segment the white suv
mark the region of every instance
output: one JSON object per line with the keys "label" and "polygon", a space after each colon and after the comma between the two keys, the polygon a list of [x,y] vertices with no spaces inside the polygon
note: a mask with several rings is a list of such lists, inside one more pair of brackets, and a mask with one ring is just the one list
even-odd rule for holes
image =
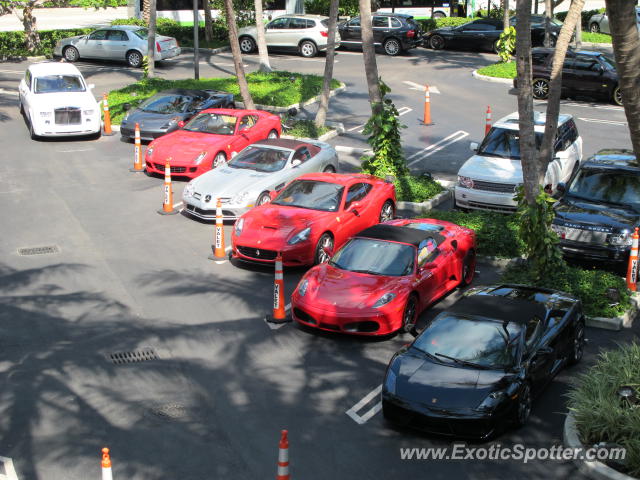
{"label": "white suv", "polygon": [[[480,146],[476,143],[471,142],[471,150],[477,153],[463,164],[458,173],[458,179],[455,189],[455,206],[462,209],[478,209],[511,212],[516,211],[515,190],[524,182],[520,157],[518,113],[513,113],[501,119],[494,124]],[[567,182],[582,160],[582,139],[579,135],[573,116],[564,114],[559,116],[558,128],[554,148],[554,158],[549,164],[543,185],[548,192],[553,193],[560,182]],[[536,146],[540,147],[544,131],[546,115],[535,111],[534,118]]]}

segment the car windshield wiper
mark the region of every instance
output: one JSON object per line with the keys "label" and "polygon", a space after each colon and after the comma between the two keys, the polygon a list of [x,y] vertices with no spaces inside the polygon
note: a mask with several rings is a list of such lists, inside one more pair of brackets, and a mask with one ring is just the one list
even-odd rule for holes
{"label": "car windshield wiper", "polygon": [[455,358],[444,354],[439,353],[435,353],[435,356],[445,358],[450,360],[456,363],[481,369],[489,369],[489,367],[472,362]]}
{"label": "car windshield wiper", "polygon": [[346,269],[352,272],[358,273],[362,273],[374,275],[382,275],[382,273],[366,269]]}
{"label": "car windshield wiper", "polygon": [[495,153],[483,151],[479,151],[478,154],[478,155],[494,157],[501,158],[509,159],[512,157],[508,156],[502,155]]}

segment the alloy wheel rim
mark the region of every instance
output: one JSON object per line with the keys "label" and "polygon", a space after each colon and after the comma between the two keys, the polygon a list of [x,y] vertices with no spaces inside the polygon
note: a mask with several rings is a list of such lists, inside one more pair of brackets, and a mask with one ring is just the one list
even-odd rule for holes
{"label": "alloy wheel rim", "polygon": [[618,105],[622,105],[622,95],[620,90],[618,86],[615,91],[614,94],[614,98],[615,100]]}
{"label": "alloy wheel rim", "polygon": [[534,83],[533,88],[535,94],[539,97],[543,97],[547,95],[548,93],[548,86],[546,82],[543,81],[539,81]]}
{"label": "alloy wheel rim", "polygon": [[411,298],[405,310],[404,319],[403,318],[404,330],[409,333],[415,326],[415,301]]}
{"label": "alloy wheel rim", "polygon": [[250,41],[246,39],[245,39],[240,42],[241,50],[244,52],[242,53],[247,53],[251,51],[252,46]]}
{"label": "alloy wheel rim", "polygon": [[214,167],[215,168],[225,163],[225,159],[223,155],[222,154],[218,154],[214,159],[213,165]]}
{"label": "alloy wheel rim", "polygon": [[301,49],[304,56],[311,56],[313,53],[313,48],[311,44],[307,43],[306,43],[304,44],[303,44]]}
{"label": "alloy wheel rim", "polygon": [[318,257],[318,263],[324,263],[329,260],[329,255],[326,250],[332,251],[333,246],[333,242],[330,236],[325,236],[320,245]]}
{"label": "alloy wheel rim", "polygon": [[380,215],[380,223],[382,223],[391,220],[393,216],[393,207],[389,204],[388,203],[384,205]]}
{"label": "alloy wheel rim", "polygon": [[271,139],[276,139],[277,137],[277,133],[272,131],[272,132],[269,133],[268,138]]}
{"label": "alloy wheel rim", "polygon": [[437,49],[443,48],[442,47],[443,42],[439,36],[438,36],[431,38],[431,44],[432,48]]}
{"label": "alloy wheel rim", "polygon": [[393,41],[388,41],[386,44],[386,50],[388,54],[393,55],[397,54],[399,49],[398,43],[399,42],[391,40]]}
{"label": "alloy wheel rim", "polygon": [[139,65],[140,61],[140,58],[139,54],[135,53],[133,53],[129,55],[129,60],[132,65],[135,66]]}
{"label": "alloy wheel rim", "polygon": [[584,326],[580,325],[574,339],[574,361],[578,361],[582,358],[583,354],[584,344]]}
{"label": "alloy wheel rim", "polygon": [[65,57],[70,61],[74,61],[76,58],[76,52],[75,48],[71,47],[72,48],[68,48],[65,52]]}
{"label": "alloy wheel rim", "polygon": [[263,205],[269,202],[269,196],[267,195],[262,195],[258,202],[258,205]]}

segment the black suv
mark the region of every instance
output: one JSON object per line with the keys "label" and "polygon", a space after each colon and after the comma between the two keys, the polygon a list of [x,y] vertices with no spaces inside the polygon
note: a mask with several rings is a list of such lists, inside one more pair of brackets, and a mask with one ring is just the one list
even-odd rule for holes
{"label": "black suv", "polygon": [[640,225],[640,166],[631,150],[609,149],[600,151],[584,162],[572,177],[568,185],[559,184],[557,188],[562,195],[561,199],[554,205],[555,217],[551,228],[560,236],[560,247],[567,256],[615,261],[626,261],[628,257],[634,228]]}
{"label": "black suv", "polygon": [[[590,51],[576,51],[568,49],[562,71],[562,96],[581,96],[595,98],[603,98],[613,102],[618,105],[622,105],[622,98],[618,83],[618,78],[614,61],[600,52]],[[533,96],[537,99],[546,99],[549,92],[550,73],[552,65],[554,49],[536,48],[532,50],[533,90]],[[517,87],[516,79],[514,79],[514,87]]]}
{"label": "black suv", "polygon": [[[398,55],[404,51],[417,47],[422,44],[422,32],[412,16],[404,14],[384,13],[374,13],[372,17],[372,22],[374,42],[376,47],[382,47],[385,53],[392,56]],[[341,39],[341,46],[348,48],[361,48],[362,44],[360,17],[355,17],[348,21],[339,24],[338,29]]]}

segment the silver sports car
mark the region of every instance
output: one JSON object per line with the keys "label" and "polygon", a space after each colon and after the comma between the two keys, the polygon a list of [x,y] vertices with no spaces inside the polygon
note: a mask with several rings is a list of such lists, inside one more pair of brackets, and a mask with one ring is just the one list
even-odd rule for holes
{"label": "silver sports car", "polygon": [[[59,40],[54,49],[54,55],[63,57],[70,62],[74,62],[82,58],[88,58],[126,61],[132,67],[142,67],[143,57],[147,55],[148,45],[148,30],[144,27],[132,25],[120,25],[102,28],[87,35],[75,36]],[[180,54],[181,50],[175,38],[166,36],[156,35],[156,46],[154,53],[155,60],[162,60],[174,57]]]}
{"label": "silver sports car", "polygon": [[248,146],[224,165],[204,173],[187,184],[183,192],[185,212],[201,219],[215,220],[217,198],[221,198],[223,219],[236,219],[253,207],[270,201],[270,192],[282,189],[287,183],[301,175],[314,172],[336,172],[338,167],[338,157],[333,147],[326,143],[313,140],[267,139]]}

